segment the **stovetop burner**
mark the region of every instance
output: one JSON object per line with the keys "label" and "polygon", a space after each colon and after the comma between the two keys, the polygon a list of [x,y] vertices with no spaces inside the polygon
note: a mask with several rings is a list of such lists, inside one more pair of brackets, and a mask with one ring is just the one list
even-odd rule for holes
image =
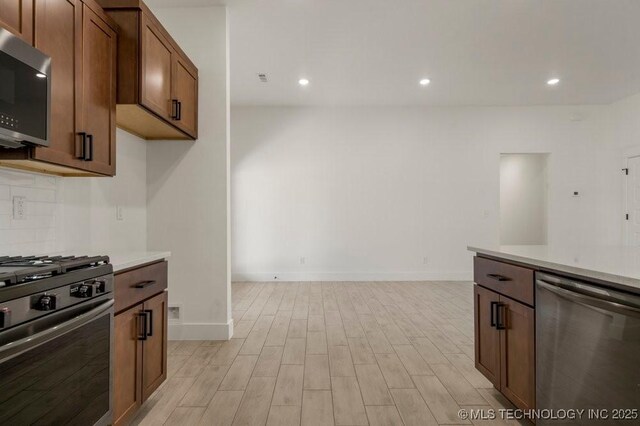
{"label": "stovetop burner", "polygon": [[0,288],[22,283],[43,279],[77,270],[90,268],[109,263],[108,256],[4,256],[0,258]]}

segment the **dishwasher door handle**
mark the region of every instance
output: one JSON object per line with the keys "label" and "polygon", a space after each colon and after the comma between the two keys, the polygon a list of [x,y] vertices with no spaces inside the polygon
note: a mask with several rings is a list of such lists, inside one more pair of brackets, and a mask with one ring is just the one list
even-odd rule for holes
{"label": "dishwasher door handle", "polygon": [[569,290],[547,282],[541,279],[536,279],[536,285],[559,296],[584,305],[588,305],[608,311],[616,312],[623,315],[631,315],[640,318],[640,309],[630,306],[600,298]]}

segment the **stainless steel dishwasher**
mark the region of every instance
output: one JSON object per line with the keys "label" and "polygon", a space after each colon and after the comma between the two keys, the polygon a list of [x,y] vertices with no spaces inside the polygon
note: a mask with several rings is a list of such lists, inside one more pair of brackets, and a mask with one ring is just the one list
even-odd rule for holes
{"label": "stainless steel dishwasher", "polygon": [[[637,424],[638,418],[630,410],[640,410],[640,296],[545,273],[536,273],[536,397],[538,409],[586,409],[581,421],[571,423],[600,424]],[[607,418],[596,418],[608,414]]]}

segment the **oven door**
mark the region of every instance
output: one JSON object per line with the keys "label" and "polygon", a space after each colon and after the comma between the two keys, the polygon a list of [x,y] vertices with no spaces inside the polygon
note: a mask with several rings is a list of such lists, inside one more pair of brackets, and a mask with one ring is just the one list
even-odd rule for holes
{"label": "oven door", "polygon": [[80,425],[109,424],[111,420],[112,397],[113,300],[111,295],[106,295],[76,307],[57,312],[37,320],[5,331],[0,334],[0,424],[11,425]]}

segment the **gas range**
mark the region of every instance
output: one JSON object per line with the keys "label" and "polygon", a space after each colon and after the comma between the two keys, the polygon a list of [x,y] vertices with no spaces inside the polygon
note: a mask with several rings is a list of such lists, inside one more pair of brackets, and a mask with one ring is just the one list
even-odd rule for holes
{"label": "gas range", "polygon": [[95,297],[112,293],[113,289],[112,267],[107,256],[6,256],[0,258],[0,331],[43,316],[48,313],[60,310]]}
{"label": "gas range", "polygon": [[3,391],[0,401],[0,424],[111,424],[112,402],[112,356],[113,352],[114,288],[113,268],[107,256],[0,256],[0,387]]}

